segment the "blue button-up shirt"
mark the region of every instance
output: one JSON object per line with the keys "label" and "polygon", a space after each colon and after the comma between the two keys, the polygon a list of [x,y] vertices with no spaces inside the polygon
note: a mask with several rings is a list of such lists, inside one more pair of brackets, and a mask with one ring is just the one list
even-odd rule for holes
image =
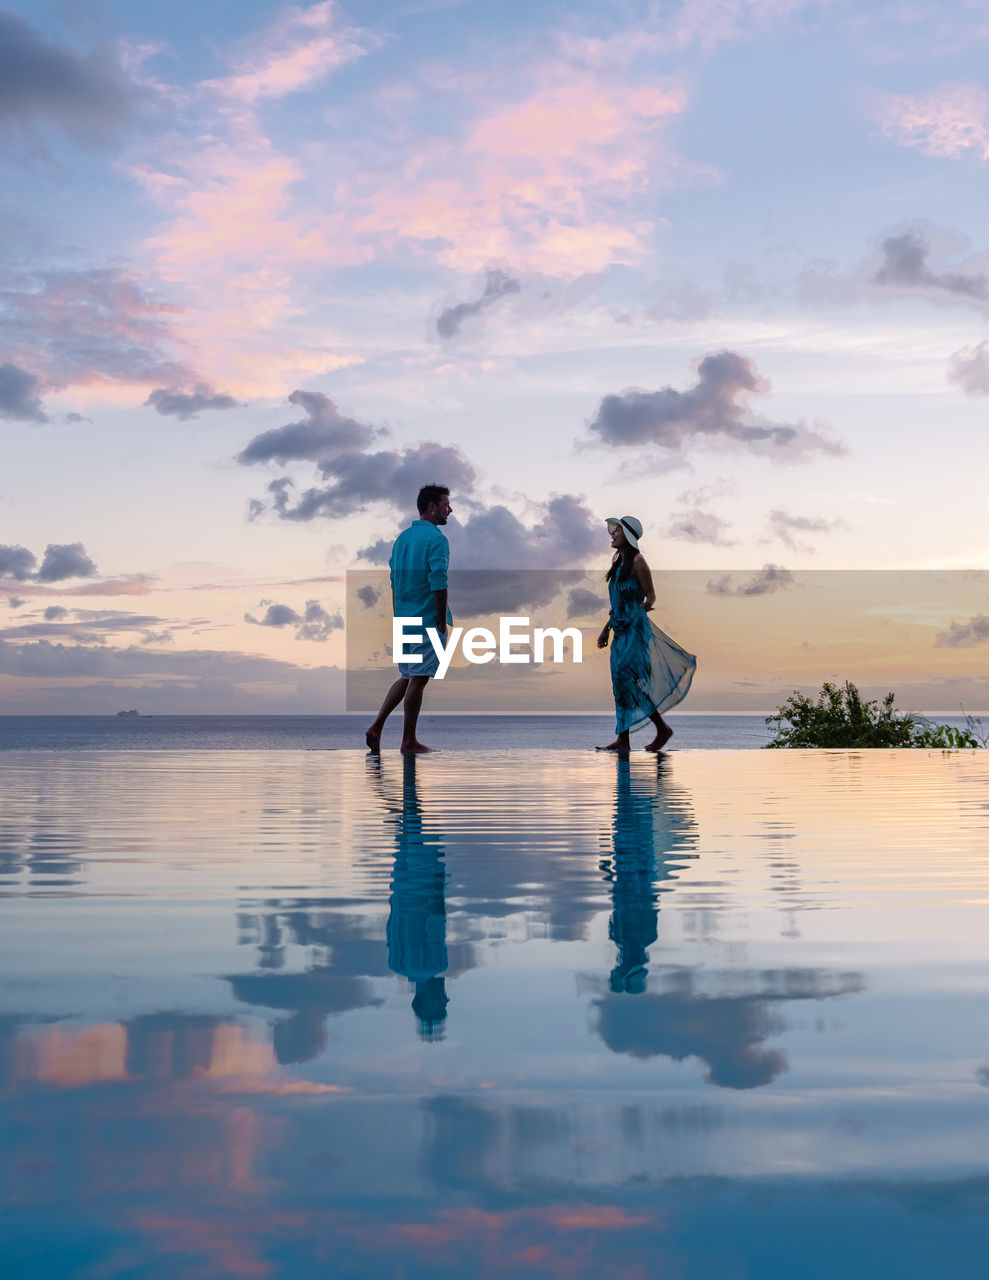
{"label": "blue button-up shirt", "polygon": [[[445,536],[435,524],[418,518],[396,539],[389,562],[395,601],[394,610],[395,616],[422,617],[424,627],[437,627],[438,620],[433,592],[448,588],[449,545]],[[452,616],[448,608],[446,622],[452,624]]]}

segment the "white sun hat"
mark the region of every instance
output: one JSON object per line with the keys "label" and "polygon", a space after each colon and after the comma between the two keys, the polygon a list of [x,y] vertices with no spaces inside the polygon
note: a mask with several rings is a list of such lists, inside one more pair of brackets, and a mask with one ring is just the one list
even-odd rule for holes
{"label": "white sun hat", "polygon": [[608,517],[605,522],[609,530],[617,526],[621,527],[629,544],[634,548],[638,549],[638,541],[643,534],[643,525],[637,517],[627,515],[620,517]]}

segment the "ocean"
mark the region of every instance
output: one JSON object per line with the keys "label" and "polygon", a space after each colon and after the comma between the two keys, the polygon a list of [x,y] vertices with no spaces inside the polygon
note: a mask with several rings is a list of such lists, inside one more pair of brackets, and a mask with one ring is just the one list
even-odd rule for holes
{"label": "ocean", "polygon": [[[52,751],[97,750],[139,751],[144,750],[349,750],[364,748],[364,730],[371,717],[349,715],[302,716],[0,716],[0,750],[29,749]],[[591,750],[614,739],[612,717],[591,715],[559,717],[536,716],[424,715],[420,718],[419,736],[426,744],[441,750]],[[771,737],[762,716],[669,716],[674,733],[669,749],[748,749],[762,747]],[[388,724],[382,745],[387,749],[399,747],[401,719],[396,713]],[[642,747],[652,736],[648,730],[632,736],[633,747]]]}
{"label": "ocean", "polygon": [[[49,751],[108,750],[133,751],[152,750],[350,750],[364,747],[363,731],[370,717],[349,715],[275,716],[7,716],[0,716],[0,750],[42,750]],[[424,715],[420,718],[420,739],[434,748],[449,751],[478,750],[589,750],[612,741],[614,724],[610,716],[586,715],[559,717],[538,716]],[[667,750],[736,750],[764,748],[772,736],[763,715],[672,715],[667,718],[675,732]],[[382,743],[386,749],[398,748],[401,719],[396,713],[389,723]],[[632,736],[633,749],[641,749],[652,735],[648,728]],[[966,727],[962,717],[936,717],[936,722]]]}

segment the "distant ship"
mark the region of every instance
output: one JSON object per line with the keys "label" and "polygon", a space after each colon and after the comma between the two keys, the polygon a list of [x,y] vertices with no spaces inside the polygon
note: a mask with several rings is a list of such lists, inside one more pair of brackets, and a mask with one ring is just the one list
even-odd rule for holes
{"label": "distant ship", "polygon": [[121,710],[116,713],[117,717],[139,717],[140,713],[137,709],[130,709],[128,710]]}

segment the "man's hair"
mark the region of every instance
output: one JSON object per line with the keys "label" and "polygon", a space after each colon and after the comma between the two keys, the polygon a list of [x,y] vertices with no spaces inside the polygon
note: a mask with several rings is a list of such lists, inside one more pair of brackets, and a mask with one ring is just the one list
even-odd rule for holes
{"label": "man's hair", "polygon": [[425,484],[419,491],[417,498],[417,511],[421,516],[432,503],[438,503],[443,496],[448,496],[450,492],[448,487],[436,484]]}

